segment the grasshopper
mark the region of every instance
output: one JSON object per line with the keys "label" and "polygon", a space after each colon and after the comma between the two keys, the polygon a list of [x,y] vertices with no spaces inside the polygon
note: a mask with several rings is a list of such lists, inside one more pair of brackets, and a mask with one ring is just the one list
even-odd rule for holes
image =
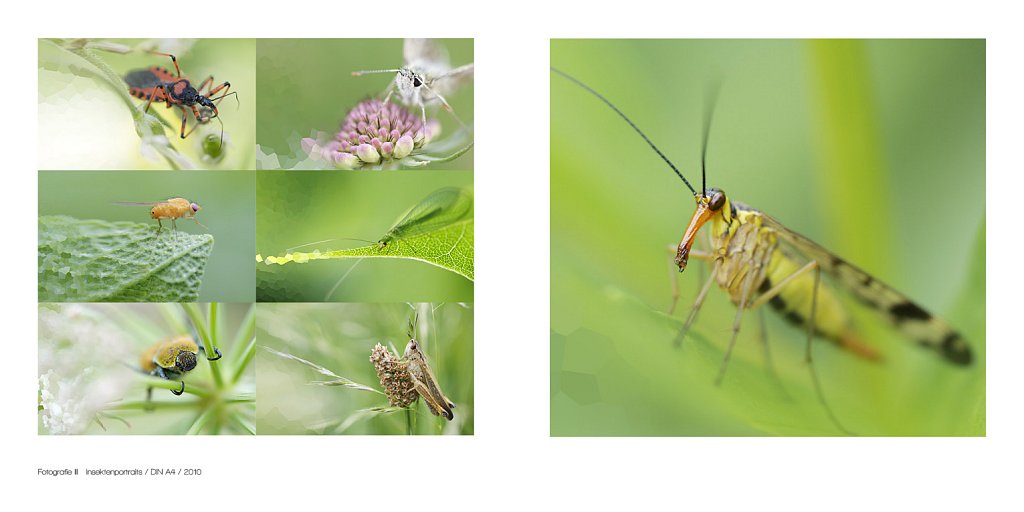
{"label": "grasshopper", "polygon": [[455,417],[452,411],[456,406],[442,391],[432,370],[425,356],[421,351],[419,345],[409,332],[410,339],[405,349],[404,356],[408,366],[408,371],[413,380],[415,390],[423,399],[431,413],[436,416],[443,416],[450,421]]}

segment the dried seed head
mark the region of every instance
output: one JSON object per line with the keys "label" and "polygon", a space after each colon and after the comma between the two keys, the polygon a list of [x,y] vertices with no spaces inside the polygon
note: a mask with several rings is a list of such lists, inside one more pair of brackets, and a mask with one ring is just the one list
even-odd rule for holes
{"label": "dried seed head", "polygon": [[370,361],[374,365],[381,384],[392,406],[399,407],[406,407],[415,401],[418,396],[407,367],[407,363],[378,343],[371,351]]}
{"label": "dried seed head", "polygon": [[385,103],[377,99],[369,99],[360,103],[348,113],[338,133],[330,140],[324,141],[311,138],[302,138],[301,147],[315,159],[323,160],[340,169],[359,169],[372,166],[386,166],[393,164],[426,145],[441,132],[440,123],[434,118],[424,123],[420,116],[392,102]]}

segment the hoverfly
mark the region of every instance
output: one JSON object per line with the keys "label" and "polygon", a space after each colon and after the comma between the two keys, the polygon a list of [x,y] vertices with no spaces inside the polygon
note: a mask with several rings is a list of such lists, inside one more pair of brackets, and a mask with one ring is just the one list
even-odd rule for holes
{"label": "hoverfly", "polygon": [[192,220],[198,225],[204,228],[207,228],[194,217],[202,209],[198,204],[181,197],[175,197],[159,202],[117,202],[113,204],[139,206],[151,206],[150,212],[151,218],[158,221],[158,232],[162,231],[162,220],[170,220],[174,229],[176,230],[176,219],[183,218]]}
{"label": "hoverfly", "polygon": [[445,98],[473,77],[474,63],[466,64],[453,69],[450,64],[447,52],[443,46],[430,39],[406,38],[403,45],[404,64],[401,68],[391,69],[353,71],[351,76],[359,76],[376,73],[396,73],[395,79],[388,86],[384,104],[396,93],[403,104],[421,108],[422,123],[426,124],[425,107],[432,104],[439,104],[454,117],[459,124],[465,127]]}
{"label": "hoverfly", "polygon": [[[790,322],[807,330],[805,355],[816,392],[832,422],[842,430],[848,433],[827,405],[816,373],[812,365],[812,339],[819,336],[856,355],[869,359],[880,359],[880,353],[859,338],[849,314],[833,288],[822,282],[821,273],[825,273],[857,300],[886,319],[911,340],[958,366],[969,366],[973,359],[971,349],[963,337],[942,319],[934,316],[908,297],[814,242],[798,234],[764,212],[729,198],[724,191],[703,185],[698,192],[679,170],[633,122],[607,98],[577,79],[552,67],[553,72],[581,87],[619,115],[655,152],[693,193],[696,208],[679,243],[669,248],[673,262],[680,272],[684,271],[690,258],[702,260],[711,266],[710,275],[703,284],[687,317],[675,340],[677,345],[684,339],[713,283],[725,291],[737,309],[730,336],[715,382],[722,383],[739,332],[744,312],[768,304]],[[707,225],[709,248],[705,251],[695,250],[693,245],[701,229]],[[705,165],[709,116],[705,121],[702,155],[702,177],[706,176]],[[678,297],[675,290],[670,314]]]}

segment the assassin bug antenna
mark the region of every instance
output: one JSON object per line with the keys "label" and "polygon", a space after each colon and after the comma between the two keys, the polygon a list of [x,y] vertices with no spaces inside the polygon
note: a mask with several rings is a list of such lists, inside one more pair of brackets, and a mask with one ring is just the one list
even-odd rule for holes
{"label": "assassin bug antenna", "polygon": [[644,140],[657,154],[667,164],[692,192],[696,196],[696,192],[692,186],[679,170],[660,150],[645,134],[642,130],[633,123],[627,116],[605,97],[593,89],[574,77],[552,66],[550,70],[556,73],[571,81],[596,97],[608,106],[628,123]]}

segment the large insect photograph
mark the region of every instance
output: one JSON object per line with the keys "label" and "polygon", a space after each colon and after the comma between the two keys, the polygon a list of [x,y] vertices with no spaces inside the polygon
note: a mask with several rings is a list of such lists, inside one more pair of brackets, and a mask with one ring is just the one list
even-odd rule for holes
{"label": "large insect photograph", "polygon": [[558,436],[981,436],[985,434],[985,46],[983,40],[555,40],[551,42],[551,434]]}
{"label": "large insect photograph", "polygon": [[472,170],[473,164],[474,81],[473,39],[452,39],[442,40],[409,38],[405,39],[265,39],[257,41],[257,66],[258,84],[257,169],[368,170],[421,169]]}
{"label": "large insect photograph", "polygon": [[38,161],[40,169],[148,170],[153,169],[251,169],[254,165],[255,125],[255,41],[244,39],[39,39]]}

